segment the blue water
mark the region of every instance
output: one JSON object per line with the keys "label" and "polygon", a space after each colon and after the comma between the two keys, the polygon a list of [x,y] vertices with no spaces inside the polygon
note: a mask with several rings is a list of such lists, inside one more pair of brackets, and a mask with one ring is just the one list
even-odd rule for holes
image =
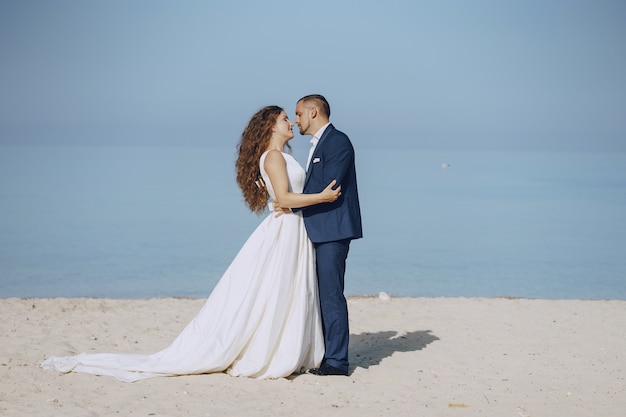
{"label": "blue water", "polygon": [[[626,153],[438,151],[357,149],[357,162],[365,238],[351,244],[345,290],[348,295],[386,293],[402,296],[508,296],[538,298],[626,299]],[[206,297],[245,240],[261,219],[246,210],[234,178],[234,148],[172,147],[53,147],[1,146],[0,151],[0,297],[95,297],[140,298],[171,296]],[[294,149],[296,158],[303,162],[307,149]]]}

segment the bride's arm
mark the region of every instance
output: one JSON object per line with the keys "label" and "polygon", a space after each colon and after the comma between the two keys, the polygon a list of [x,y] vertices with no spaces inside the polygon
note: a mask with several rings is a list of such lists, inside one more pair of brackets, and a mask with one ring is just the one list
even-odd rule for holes
{"label": "bride's arm", "polygon": [[268,174],[273,188],[276,195],[276,201],[281,207],[292,208],[300,208],[321,203],[334,202],[341,194],[341,186],[337,186],[336,189],[332,189],[336,184],[336,180],[333,180],[322,192],[314,194],[303,194],[290,192],[287,171],[286,162],[281,152],[272,149],[267,155],[264,162],[264,169]]}

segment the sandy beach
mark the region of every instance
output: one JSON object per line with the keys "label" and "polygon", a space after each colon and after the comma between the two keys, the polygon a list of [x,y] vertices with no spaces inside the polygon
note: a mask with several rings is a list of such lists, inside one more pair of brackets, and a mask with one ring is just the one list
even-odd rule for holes
{"label": "sandy beach", "polygon": [[151,353],[166,347],[203,304],[205,300],[174,298],[139,300],[83,299],[0,299],[0,415],[5,416],[443,416],[541,416],[622,417],[626,404],[626,301],[543,300],[496,298],[392,298],[378,297],[349,297],[351,333],[350,377],[321,377],[305,374],[277,380],[258,380],[218,374],[151,379],[134,383],[123,383],[112,378],[81,374],[63,374],[39,368],[46,357],[87,352],[124,352]]}

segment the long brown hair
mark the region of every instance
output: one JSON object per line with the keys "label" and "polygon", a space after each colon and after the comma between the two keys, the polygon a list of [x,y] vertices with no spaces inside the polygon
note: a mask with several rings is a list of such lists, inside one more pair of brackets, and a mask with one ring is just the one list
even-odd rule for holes
{"label": "long brown hair", "polygon": [[250,210],[260,215],[267,204],[268,194],[265,187],[260,179],[261,177],[259,161],[261,156],[265,151],[269,145],[269,141],[272,135],[272,129],[275,125],[278,117],[283,110],[280,106],[266,106],[254,114],[242,134],[237,148],[238,152],[236,163],[237,182],[243,194],[244,199]]}

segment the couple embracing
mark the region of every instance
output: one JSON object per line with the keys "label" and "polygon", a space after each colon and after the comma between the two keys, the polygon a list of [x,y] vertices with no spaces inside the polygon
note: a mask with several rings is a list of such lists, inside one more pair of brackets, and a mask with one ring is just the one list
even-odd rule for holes
{"label": "couple embracing", "polygon": [[225,372],[235,376],[262,378],[278,378],[307,371],[316,375],[349,375],[348,352],[349,335],[347,303],[344,294],[344,274],[351,240],[363,237],[356,179],[354,149],[347,135],[339,131],[329,122],[330,106],[322,95],[308,95],[297,101],[295,122],[301,134],[313,136],[306,170],[284,149],[294,136],[292,123],[283,109],[277,106],[265,106],[253,116],[241,136],[236,165],[238,183],[248,207],[254,212],[263,213],[269,206],[272,211],[252,233],[233,260],[199,312],[167,348],[152,354],[122,353],[100,353],[48,358],[41,366],[63,372],[82,372],[112,376],[120,380],[130,382],[153,377]]}

